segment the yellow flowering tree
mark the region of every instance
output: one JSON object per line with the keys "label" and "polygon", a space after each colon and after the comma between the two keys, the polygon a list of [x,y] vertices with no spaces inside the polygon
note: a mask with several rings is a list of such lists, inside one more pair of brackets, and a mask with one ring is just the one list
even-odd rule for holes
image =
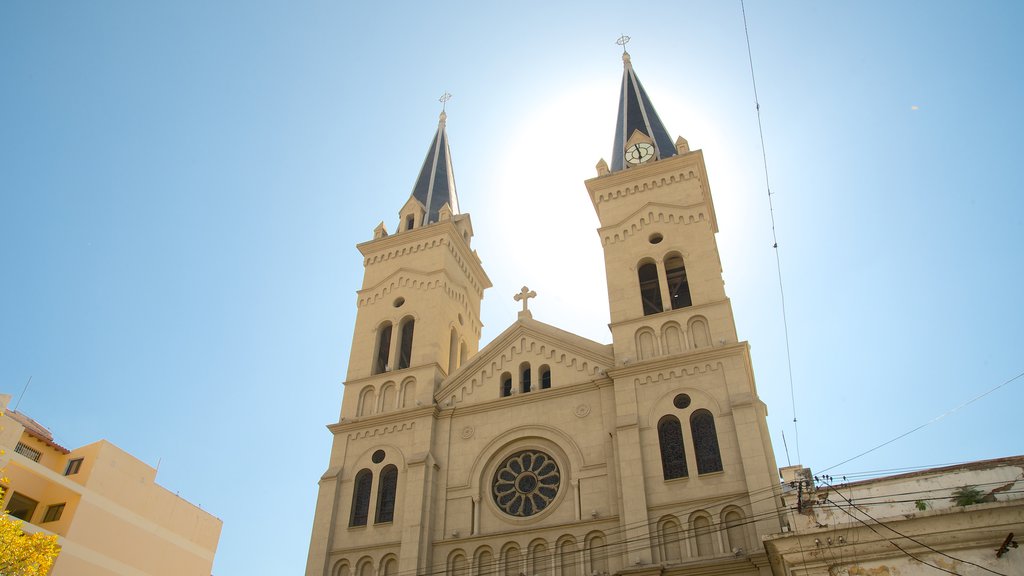
{"label": "yellow flowering tree", "polygon": [[48,573],[60,551],[56,535],[47,535],[40,532],[28,534],[22,530],[22,521],[10,517],[6,511],[0,517],[0,576],[44,576]]}

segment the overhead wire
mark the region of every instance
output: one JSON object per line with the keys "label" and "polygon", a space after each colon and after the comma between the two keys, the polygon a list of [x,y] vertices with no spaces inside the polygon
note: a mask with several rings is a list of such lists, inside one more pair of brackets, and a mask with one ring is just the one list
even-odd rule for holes
{"label": "overhead wire", "polygon": [[766,189],[768,198],[773,244],[773,249],[775,254],[785,341],[787,363],[791,397],[791,401],[797,458],[801,462],[799,432],[797,421],[797,414],[790,342],[781,264],[775,218],[774,219],[773,193],[771,189],[761,111],[757,89],[747,20],[745,10],[744,1],[740,0],[753,91],[760,141]]}
{"label": "overhead wire", "polygon": [[914,428],[878,445],[820,471],[822,473],[857,459],[863,456],[899,440],[932,424],[939,421],[965,407],[998,390],[1023,377],[1024,377],[1024,371],[996,386],[950,409],[936,417]]}
{"label": "overhead wire", "polygon": [[[935,553],[952,560],[977,567],[998,576],[1009,576],[1005,574],[968,560],[952,556],[901,532],[872,516],[864,510],[860,508],[833,486],[827,483],[825,484],[853,508],[873,521],[877,524],[905,539],[909,540]],[[905,553],[915,559],[947,572],[955,573],[940,567],[934,564],[927,563],[914,556],[890,540],[891,543]],[[860,521],[856,516],[843,509],[846,513]]]}

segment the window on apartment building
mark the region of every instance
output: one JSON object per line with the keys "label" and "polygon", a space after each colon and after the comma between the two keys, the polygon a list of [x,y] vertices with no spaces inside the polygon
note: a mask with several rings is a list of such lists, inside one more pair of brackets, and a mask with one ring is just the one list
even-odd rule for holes
{"label": "window on apartment building", "polygon": [[13,492],[7,507],[9,515],[25,521],[30,522],[33,515],[38,505],[37,501],[17,492]]}
{"label": "window on apartment building", "polygon": [[66,503],[62,503],[58,504],[55,504],[48,507],[43,520],[44,523],[58,521],[61,517]]}
{"label": "window on apartment building", "polygon": [[77,458],[69,461],[65,470],[64,475],[67,476],[73,475],[78,473],[81,467],[84,458]]}
{"label": "window on apartment building", "polygon": [[40,460],[41,454],[40,452],[28,446],[21,442],[18,442],[14,451],[32,460],[37,462]]}

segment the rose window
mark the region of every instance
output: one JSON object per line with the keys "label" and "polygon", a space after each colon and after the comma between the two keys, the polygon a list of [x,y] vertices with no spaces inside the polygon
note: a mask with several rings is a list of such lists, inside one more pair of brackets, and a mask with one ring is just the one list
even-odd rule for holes
{"label": "rose window", "polygon": [[511,455],[501,464],[495,473],[493,483],[493,499],[500,509],[511,516],[526,517],[533,515],[545,509],[557,495],[560,482],[560,473],[556,462],[548,455],[540,451],[528,450]]}

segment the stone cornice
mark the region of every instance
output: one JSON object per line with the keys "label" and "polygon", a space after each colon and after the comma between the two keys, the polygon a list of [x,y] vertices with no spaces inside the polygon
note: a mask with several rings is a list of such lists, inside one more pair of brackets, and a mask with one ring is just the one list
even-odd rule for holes
{"label": "stone cornice", "polygon": [[[749,344],[744,341],[738,343],[709,348],[703,348],[691,351],[659,357],[616,367],[607,371],[607,375],[616,380],[635,377],[642,383],[647,383],[657,381],[649,376],[654,373],[662,375],[674,373],[673,369],[677,370],[689,371],[689,375],[699,372],[721,369],[721,360],[739,356],[744,357],[749,353]],[[640,377],[647,375],[646,380]]]}
{"label": "stone cornice", "polygon": [[670,205],[659,203],[651,203],[638,210],[618,223],[598,229],[603,245],[614,244],[625,239],[634,234],[642,232],[644,228],[657,223],[672,225],[686,225],[709,222],[710,219],[706,209],[708,205],[703,202],[687,205]]}
{"label": "stone cornice", "polygon": [[667,310],[657,313],[612,323],[609,324],[609,328],[613,330],[620,328],[629,328],[647,326],[673,320],[681,316],[685,316],[688,318],[699,315],[707,316],[707,311],[715,307],[723,305],[730,305],[731,302],[729,298],[703,303],[685,307]]}
{"label": "stone cornice", "polygon": [[491,282],[475,252],[471,251],[452,220],[448,220],[361,243],[356,246],[364,257],[364,266],[389,260],[403,255],[416,253],[440,246],[446,246],[479,293],[492,286]]}
{"label": "stone cornice", "polygon": [[601,211],[601,204],[609,201],[684,181],[696,178],[700,184],[703,197],[709,208],[712,231],[718,232],[717,222],[710,192],[702,150],[694,150],[688,153],[650,162],[641,166],[614,172],[585,181],[593,206],[600,217]]}
{"label": "stone cornice", "polygon": [[368,416],[346,419],[327,426],[328,430],[337,435],[347,433],[351,439],[381,435],[414,428],[415,421],[421,418],[429,416],[436,416],[438,412],[437,407],[433,405],[409,409],[405,409]]}

